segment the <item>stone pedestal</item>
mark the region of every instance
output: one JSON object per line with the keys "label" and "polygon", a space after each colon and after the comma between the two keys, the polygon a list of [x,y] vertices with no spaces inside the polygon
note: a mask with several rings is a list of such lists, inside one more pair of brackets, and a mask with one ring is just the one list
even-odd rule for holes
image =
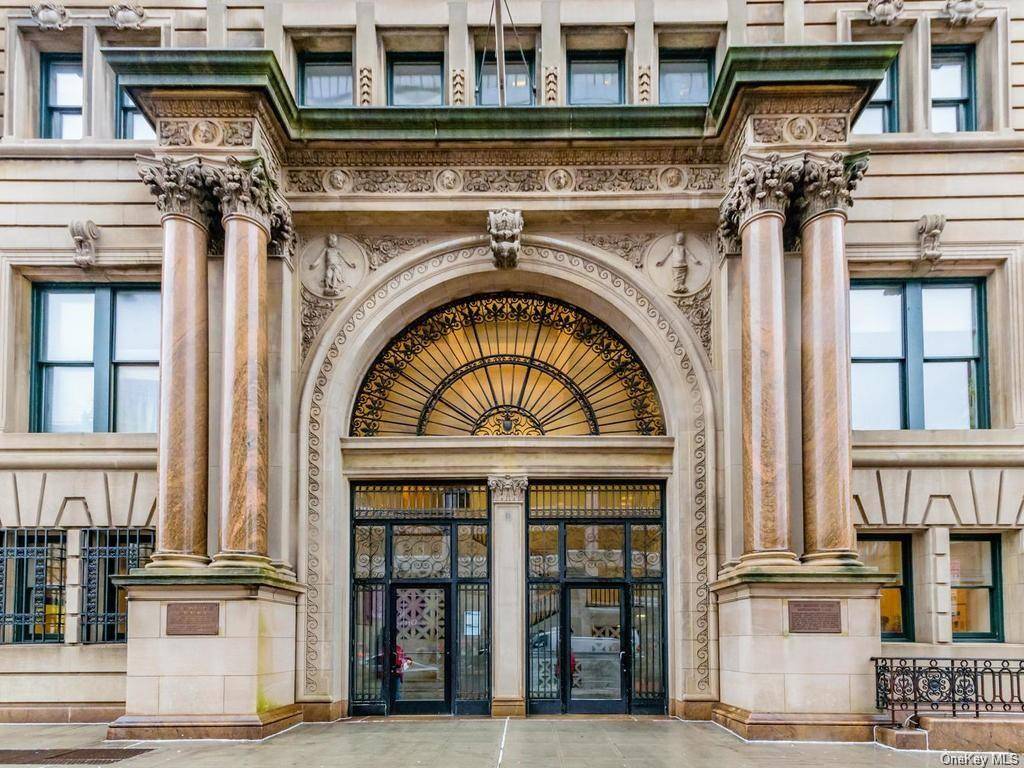
{"label": "stone pedestal", "polygon": [[878,590],[889,579],[865,567],[821,568],[783,566],[736,570],[711,586],[718,600],[720,665],[720,703],[714,707],[713,719],[743,737],[753,739],[802,739],[847,741],[872,741],[874,726],[883,720],[875,708],[873,667],[870,658],[881,654]]}
{"label": "stone pedestal", "polygon": [[492,676],[492,717],[522,716],[526,714],[525,691],[525,583],[524,562],[526,526],[525,521],[525,495],[528,483],[527,478],[518,474],[489,477],[492,507],[492,570],[491,575],[492,603],[491,654]]}
{"label": "stone pedestal", "polygon": [[117,582],[128,590],[128,652],[125,714],[109,726],[108,739],[159,739],[204,738],[260,739],[302,721],[302,709],[295,701],[295,650],[296,604],[301,588],[293,582],[278,579],[259,568],[216,569],[166,568],[135,571]]}

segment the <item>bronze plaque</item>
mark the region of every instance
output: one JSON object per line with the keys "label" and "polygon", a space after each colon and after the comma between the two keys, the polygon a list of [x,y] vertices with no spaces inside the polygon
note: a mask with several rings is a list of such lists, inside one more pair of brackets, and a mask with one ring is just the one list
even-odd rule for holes
{"label": "bronze plaque", "polygon": [[839,600],[790,600],[788,604],[789,628],[790,633],[842,633],[841,604]]}
{"label": "bronze plaque", "polygon": [[210,635],[215,636],[219,634],[219,603],[214,602],[194,603],[171,603],[167,604],[166,625],[166,635],[171,636],[203,636]]}

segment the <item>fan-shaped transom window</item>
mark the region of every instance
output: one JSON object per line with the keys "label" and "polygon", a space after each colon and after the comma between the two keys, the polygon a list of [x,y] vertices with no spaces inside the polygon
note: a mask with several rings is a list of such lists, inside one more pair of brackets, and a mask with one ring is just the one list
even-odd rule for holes
{"label": "fan-shaped transom window", "polygon": [[410,325],[386,346],[367,373],[355,402],[350,433],[354,436],[415,435],[488,435],[499,436],[665,434],[660,404],[649,373],[626,343],[603,322],[576,307],[551,298],[522,293],[504,292],[472,296],[433,310]]}

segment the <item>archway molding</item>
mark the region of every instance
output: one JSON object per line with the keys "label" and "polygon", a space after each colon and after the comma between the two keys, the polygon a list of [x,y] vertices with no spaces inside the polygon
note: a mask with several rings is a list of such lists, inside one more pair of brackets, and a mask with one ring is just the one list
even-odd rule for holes
{"label": "archway molding", "polygon": [[299,427],[298,521],[299,532],[297,568],[307,585],[300,607],[298,642],[298,696],[304,702],[347,700],[349,493],[341,446],[347,434],[354,398],[370,365],[389,341],[423,314],[453,300],[480,292],[510,290],[537,293],[571,303],[602,319],[626,341],[648,369],[661,400],[667,435],[674,439],[671,469],[666,478],[668,627],[670,699],[677,701],[717,700],[717,649],[712,637],[713,617],[708,585],[715,568],[714,414],[715,398],[709,361],[694,330],[679,310],[647,278],[604,252],[553,238],[524,236],[518,268],[496,271],[486,238],[460,238],[422,248],[389,264],[343,302],[328,319],[302,371],[303,386]]}

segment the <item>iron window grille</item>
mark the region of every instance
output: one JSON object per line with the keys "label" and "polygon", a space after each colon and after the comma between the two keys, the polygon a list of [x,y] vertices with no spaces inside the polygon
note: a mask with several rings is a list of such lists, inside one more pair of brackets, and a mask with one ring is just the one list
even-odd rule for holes
{"label": "iron window grille", "polygon": [[83,530],[81,554],[81,582],[83,586],[83,598],[80,619],[80,635],[82,643],[110,643],[125,642],[127,638],[127,596],[125,590],[113,584],[112,577],[126,575],[133,569],[143,567],[149,562],[154,548],[154,533],[152,529],[130,528],[95,528]]}
{"label": "iron window grille", "polygon": [[63,639],[65,616],[65,568],[66,536],[64,530],[33,528],[29,529],[0,529],[0,644],[29,643],[61,643]]}

